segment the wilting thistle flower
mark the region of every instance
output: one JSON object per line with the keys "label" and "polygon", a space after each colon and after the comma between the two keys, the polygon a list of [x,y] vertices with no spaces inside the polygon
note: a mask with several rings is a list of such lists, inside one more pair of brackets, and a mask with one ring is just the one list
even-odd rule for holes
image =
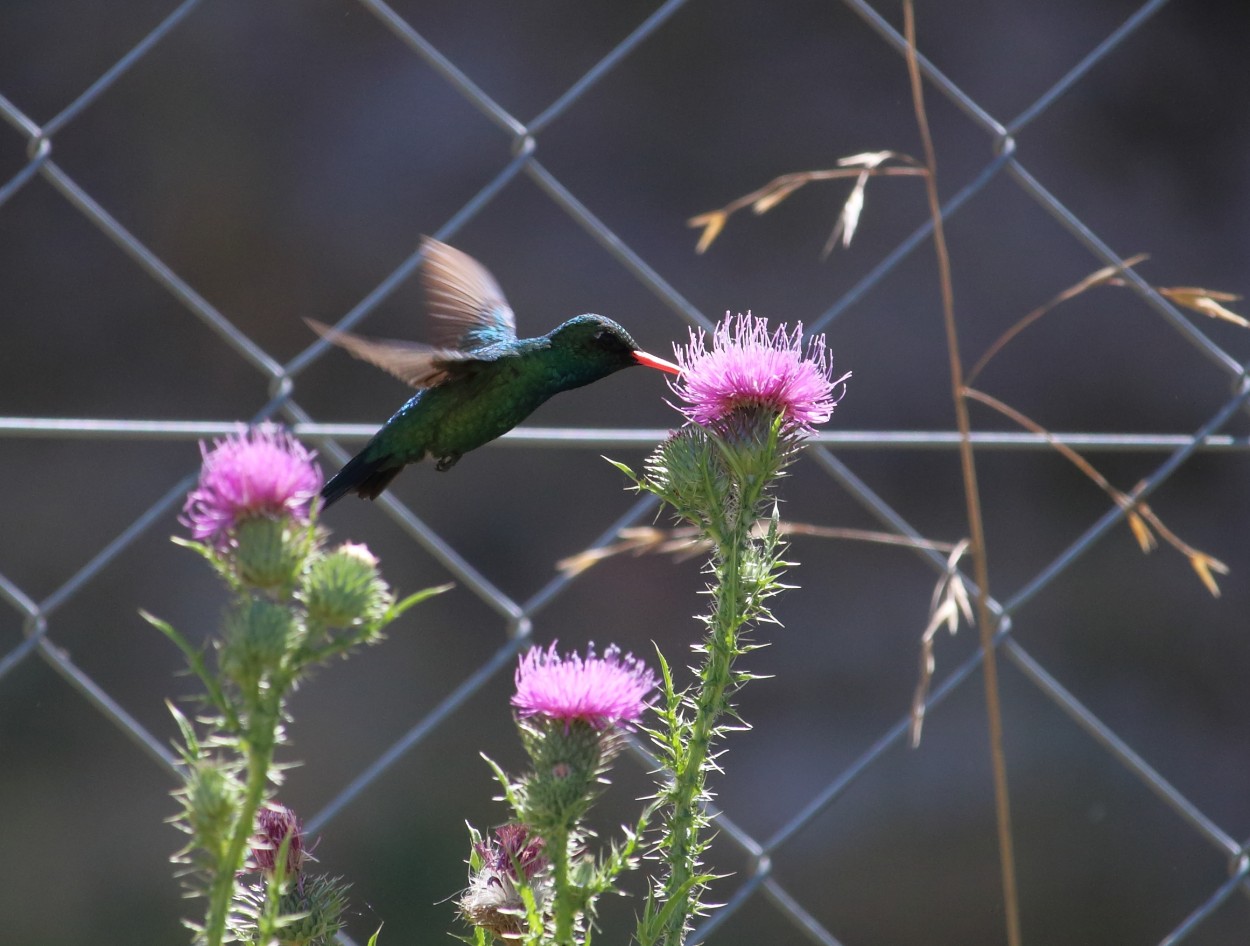
{"label": "wilting thistle flower", "polygon": [[640,718],[657,683],[656,677],[641,661],[629,654],[622,657],[619,648],[611,645],[602,657],[596,656],[592,644],[585,659],[574,653],[561,658],[554,642],[546,651],[536,646],[521,657],[515,677],[516,692],[510,701],[520,717],[540,717],[564,723],[566,727],[574,721],[582,721],[601,731],[609,727],[631,728]]}
{"label": "wilting thistle flower", "polygon": [[483,862],[483,869],[515,879],[522,873],[527,881],[533,879],[536,874],[547,866],[548,862],[543,853],[544,842],[541,838],[530,834],[525,825],[513,823],[494,829],[495,840],[480,841],[474,846]]}
{"label": "wilting thistle flower", "polygon": [[473,847],[482,865],[470,877],[469,886],[458,902],[459,910],[471,924],[486,929],[499,938],[516,937],[524,930],[525,905],[517,886],[522,877],[530,888],[541,911],[550,897],[550,882],[545,873],[550,863],[543,853],[543,841],[522,824],[509,824],[494,830],[494,838],[477,842]]}
{"label": "wilting thistle flower", "polygon": [[689,345],[674,348],[683,373],[669,385],[684,404],[677,407],[689,420],[701,426],[713,426],[741,412],[758,410],[782,417],[786,432],[805,434],[828,421],[839,398],[834,396],[834,388],[849,377],[849,373],[834,381],[832,377],[832,359],[826,349],[823,335],[812,339],[804,350],[801,322],[790,333],[784,324],[771,334],[766,320],[748,314],[732,317],[728,313],[713,333],[711,350],[705,349],[706,333],[692,330]]}
{"label": "wilting thistle flower", "polygon": [[257,814],[256,834],[252,843],[252,858],[258,870],[271,874],[276,870],[277,857],[285,841],[286,849],[284,875],[287,879],[298,877],[302,871],[306,855],[303,839],[303,829],[301,821],[290,808],[276,803],[263,806]]}
{"label": "wilting thistle flower", "polygon": [[188,495],[183,512],[183,522],[190,527],[195,540],[208,542],[219,549],[227,546],[232,531],[241,522],[253,517],[289,517],[307,523],[311,505],[323,483],[322,473],[311,452],[280,427],[267,422],[216,442],[211,450],[201,443],[203,463],[198,486]]}

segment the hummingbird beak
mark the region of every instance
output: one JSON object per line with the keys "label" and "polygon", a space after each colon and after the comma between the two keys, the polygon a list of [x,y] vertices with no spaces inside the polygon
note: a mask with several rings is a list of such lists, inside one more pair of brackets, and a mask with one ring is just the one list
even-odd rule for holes
{"label": "hummingbird beak", "polygon": [[632,354],[637,363],[652,368],[666,372],[679,375],[681,374],[681,368],[675,364],[645,352],[636,350]]}

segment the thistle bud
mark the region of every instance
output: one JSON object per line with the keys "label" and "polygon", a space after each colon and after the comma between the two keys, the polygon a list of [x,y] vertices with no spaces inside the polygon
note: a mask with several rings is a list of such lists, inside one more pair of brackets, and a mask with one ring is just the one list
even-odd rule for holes
{"label": "thistle bud", "polygon": [[252,841],[252,859],[257,869],[270,874],[275,873],[278,856],[285,846],[283,877],[288,879],[297,877],[301,874],[306,857],[301,821],[291,809],[283,805],[272,803],[262,807],[257,814],[256,832]]}
{"label": "thistle bud", "polygon": [[[344,924],[342,913],[345,908],[350,884],[344,883],[341,878],[315,875],[301,877],[297,883],[288,885],[277,896],[277,918],[275,935],[263,938],[266,946],[332,946]],[[257,943],[260,938],[259,930],[269,897],[273,895],[266,884],[244,884],[236,888],[231,934],[236,942]]]}
{"label": "thistle bud", "polygon": [[220,849],[232,828],[234,814],[242,793],[242,787],[220,763],[208,758],[199,758],[188,765],[185,787],[179,791],[185,811],[185,829],[192,839],[189,846],[209,851]]}
{"label": "thistle bud", "polygon": [[680,515],[698,521],[704,518],[706,510],[722,508],[731,492],[731,484],[718,448],[702,427],[686,425],[670,434],[655,450],[646,462],[646,475],[649,487]]}
{"label": "thistle bud", "polygon": [[315,875],[304,879],[303,883],[287,891],[280,899],[279,910],[281,917],[294,917],[283,924],[278,932],[277,942],[282,946],[331,946],[344,924],[342,916],[350,886],[340,878]]}
{"label": "thistle bud", "polygon": [[294,584],[313,546],[313,535],[308,527],[289,519],[276,519],[265,516],[254,516],[241,521],[234,529],[235,543],[230,555],[239,579],[246,584],[262,590],[288,588]]}
{"label": "thistle bud", "polygon": [[348,627],[359,623],[368,624],[380,621],[394,600],[386,583],[379,575],[377,558],[362,544],[344,543],[335,550],[315,556],[303,578],[300,595],[311,619],[328,627]]}
{"label": "thistle bud", "polygon": [[254,692],[259,684],[282,667],[286,653],[297,630],[294,617],[288,609],[259,597],[249,597],[235,606],[227,615],[220,655],[220,663],[223,673],[245,693]]}
{"label": "thistle bud", "polygon": [[621,740],[615,730],[600,731],[582,719],[566,723],[540,719],[526,719],[518,722],[522,741],[534,769],[521,780],[517,793],[521,803],[520,815],[538,831],[546,833],[573,825],[584,815],[601,790],[607,765],[620,750]]}

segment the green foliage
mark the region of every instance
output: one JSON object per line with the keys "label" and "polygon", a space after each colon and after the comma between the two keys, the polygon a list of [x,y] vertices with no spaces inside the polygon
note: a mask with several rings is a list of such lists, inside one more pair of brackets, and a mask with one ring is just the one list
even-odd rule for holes
{"label": "green foliage", "polygon": [[693,918],[706,912],[702,894],[715,876],[701,867],[709,836],[707,776],[717,769],[715,744],[739,721],[732,707],[733,694],[754,675],[734,669],[738,659],[758,647],[748,637],[751,627],[775,622],[768,601],[787,587],[779,580],[790,564],[783,559],[785,547],[779,536],[777,506],[769,491],[794,457],[801,441],[785,433],[780,418],[756,414],[730,414],[713,429],[687,425],[658,447],[646,463],[646,475],[634,482],[663,499],[712,545],[709,592],[713,604],[709,613],[700,617],[707,635],[694,649],[702,656],[694,686],[677,691],[667,662],[660,656],[663,690],[658,727],[647,732],[672,778],[662,785],[656,797],[660,821],[648,856],[663,866],[662,876],[654,882],[636,926],[636,941],[643,946],[677,946],[685,940]]}
{"label": "green foliage", "polygon": [[[654,493],[694,527],[713,550],[706,569],[711,610],[698,618],[706,634],[693,648],[701,657],[693,684],[679,689],[667,659],[656,649],[662,684],[655,725],[641,729],[654,745],[663,780],[635,823],[598,855],[591,853],[581,821],[605,783],[606,767],[619,748],[620,734],[605,734],[584,723],[518,719],[519,732],[534,769],[514,780],[489,760],[515,819],[543,838],[550,865],[533,878],[515,877],[525,905],[512,907],[513,921],[502,921],[474,893],[498,882],[476,853],[471,859],[470,887],[461,901],[461,912],[476,929],[462,940],[480,946],[497,934],[533,946],[588,946],[593,937],[596,900],[617,889],[621,876],[645,863],[658,867],[636,923],[635,940],[641,946],[681,946],[694,918],[706,912],[705,890],[716,877],[701,864],[710,836],[707,777],[717,769],[718,741],[741,723],[733,708],[734,694],[755,675],[735,668],[739,658],[762,645],[751,642],[751,629],[774,621],[769,601],[788,586],[780,581],[787,567],[772,487],[796,454],[802,438],[785,432],[780,417],[744,412],[727,416],[712,429],[687,424],[655,449],[639,477],[623,464],[614,463],[639,489]],[[512,933],[502,931],[507,922],[515,922]]]}
{"label": "green foliage", "polygon": [[[226,940],[311,946],[331,943],[339,929],[348,886],[338,879],[319,876],[283,877],[280,865],[260,884],[242,882],[260,808],[271,801],[282,770],[273,756],[283,741],[287,697],[320,663],[382,639],[382,630],[407,609],[450,586],[426,589],[398,602],[377,571],[375,559],[360,545],[324,551],[325,532],[314,524],[257,516],[239,522],[222,548],[174,539],[206,559],[224,580],[233,598],[224,613],[221,634],[198,649],[170,624],[147,614],[142,615],[179,648],[205,692],[198,698],[206,710],[192,721],[171,704],[182,738],[184,785],[175,792],[182,810],[173,821],[189,838],[176,857],[189,890],[208,899],[204,924],[190,924],[199,943],[217,946]],[[285,839],[280,862],[285,865]]]}

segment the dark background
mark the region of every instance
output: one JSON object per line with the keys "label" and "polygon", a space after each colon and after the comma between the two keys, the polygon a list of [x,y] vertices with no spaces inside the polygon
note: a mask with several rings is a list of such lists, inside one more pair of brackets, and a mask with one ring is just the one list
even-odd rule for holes
{"label": "dark background", "polygon": [[[53,139],[53,159],[83,190],[261,348],[285,363],[312,341],[300,318],[340,319],[509,162],[512,141],[360,5],[324,0],[204,3]],[[684,221],[790,171],[829,167],[841,156],[885,148],[920,154],[903,59],[840,3],[690,3],[538,136],[536,158],[592,213],[707,317],[748,309],[777,321],[816,320],[927,216],[918,180],[874,181],[854,247],[819,259],[847,187],[815,184],[764,217],[741,214],[702,258]],[[1151,500],[1180,536],[1232,566],[1215,600],[1171,548],[1144,557],[1121,524],[1015,615],[1016,638],[1067,688],[1229,836],[1250,834],[1247,458],[1227,452],[1196,454]],[[1246,290],[1250,188],[1246,6],[1173,2],[1143,25],[1017,137],[1020,162],[1118,254],[1152,253],[1140,271],[1153,284]],[[185,943],[178,917],[197,913],[172,878],[171,778],[46,664],[31,656],[0,680],[0,908],[6,944]],[[266,380],[38,176],[0,207],[0,416],[232,421],[251,417],[268,398]],[[752,730],[734,734],[713,789],[728,815],[755,838],[767,838],[907,712],[935,573],[908,550],[804,539],[793,545],[795,583],[746,668],[766,675],[737,701]],[[894,748],[773,858],[778,881],[846,946],[1004,941],[982,689],[976,674],[930,717],[921,749]],[[1228,876],[1223,856],[1007,664],[1001,678],[1026,943],[1157,943]],[[385,920],[383,943],[443,943],[465,875],[466,819],[482,827],[504,819],[482,752],[518,768],[504,672],[321,830],[320,866],[355,882],[358,941]],[[978,383],[1054,430],[1184,433],[1197,429],[1228,399],[1231,382],[1133,293],[1104,287],[1063,306],[1010,346]],[[403,473],[393,492],[502,591],[523,602],[553,578],[555,561],[586,546],[634,502],[600,452],[637,466],[645,451],[493,446],[439,476],[429,465]],[[504,642],[505,621],[462,586],[402,619],[383,646],[325,670],[295,696],[285,800],[309,818]],[[199,462],[192,440],[29,438],[0,438],[0,575],[38,602],[53,593]],[[181,530],[172,511],[50,616],[50,639],[159,740],[174,737],[165,701],[194,693],[176,650],[136,615],[145,607],[199,639],[213,631],[226,597],[200,560],[167,541]],[[660,355],[685,336],[684,324],[523,173],[450,240],[486,263],[506,289],[526,335],[586,310],[614,316]],[[652,2],[398,2],[393,9],[522,123],[537,115],[656,9]],[[934,263],[926,243],[827,329],[838,367],[856,372],[834,428],[948,430],[954,425]],[[919,46],[938,68],[1000,122],[1019,113],[1137,9],[1133,2],[922,3]],[[963,356],[969,363],[1019,317],[1102,265],[1003,174],[948,221]],[[47,122],[171,12],[174,4],[9,1],[0,6],[0,93],[35,122]],[[649,651],[655,640],[678,668],[697,634],[699,563],[623,558],[591,570],[535,616],[536,639]],[[1110,507],[1108,498],[1053,452],[980,455],[993,592],[1008,599]],[[927,537],[954,542],[967,533],[955,453],[881,449],[840,453],[848,466]],[[407,395],[389,377],[333,352],[298,377],[294,398],[318,420],[379,424]],[[552,401],[533,424],[656,428],[676,423],[658,376],[638,370]],[[447,580],[448,573],[377,508],[351,499],[325,517],[337,537],[366,541],[404,592]],[[992,140],[928,86],[942,194],[953,195],[992,158]],[[825,525],[877,524],[809,458],[784,483],[785,517]],[[758,895],[713,941],[725,944],[804,942],[801,932]],[[368,335],[421,337],[419,287],[410,278],[361,324]],[[650,782],[634,761],[622,760],[600,811],[604,831],[631,817]],[[1250,901],[1238,892],[1187,941],[1229,945],[1250,939]],[[718,840],[709,855],[716,901],[732,896],[747,866],[734,845]],[[1125,490],[1158,466],[1163,453],[1090,455]],[[1190,316],[1237,361],[1250,357],[1250,332]],[[0,183],[26,165],[25,136],[0,125]],[[971,651],[974,633],[939,640],[939,678]],[[21,616],[0,610],[0,654],[21,643]],[[606,903],[607,923],[627,923],[638,899]],[[973,406],[979,429],[1012,429],[1005,420]]]}

